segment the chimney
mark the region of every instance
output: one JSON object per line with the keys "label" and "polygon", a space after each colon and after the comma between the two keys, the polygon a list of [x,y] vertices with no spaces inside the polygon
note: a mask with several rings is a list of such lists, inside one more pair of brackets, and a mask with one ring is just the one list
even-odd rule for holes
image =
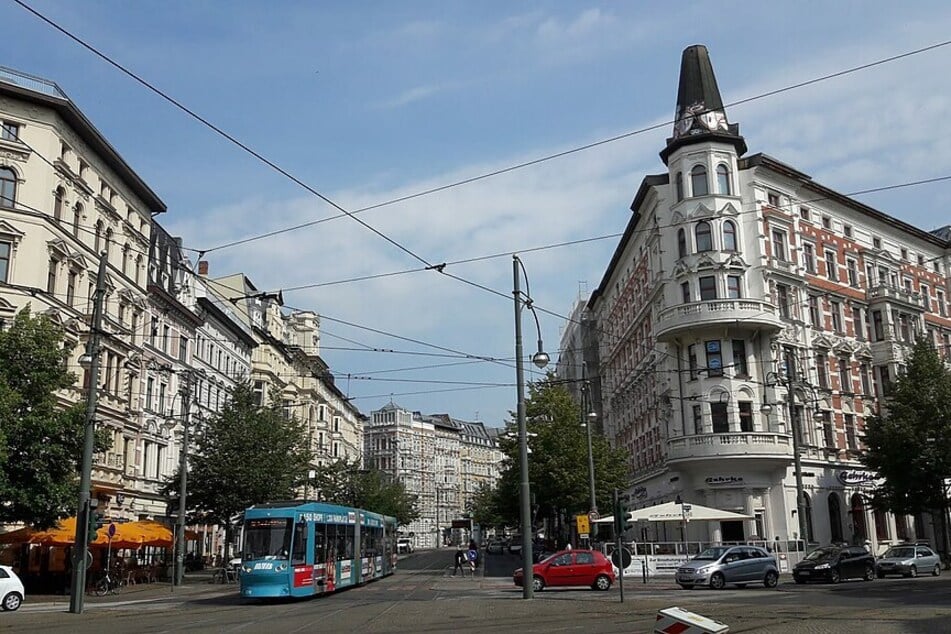
{"label": "chimney", "polygon": [[198,263],[198,274],[202,276],[207,276],[209,272],[209,267],[208,262],[204,260],[200,260]]}

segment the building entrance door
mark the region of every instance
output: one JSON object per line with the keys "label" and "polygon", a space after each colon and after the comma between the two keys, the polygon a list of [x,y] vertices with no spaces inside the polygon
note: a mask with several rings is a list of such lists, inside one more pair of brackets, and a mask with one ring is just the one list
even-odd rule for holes
{"label": "building entrance door", "polygon": [[721,521],[721,538],[723,542],[746,542],[744,525],[744,521]]}

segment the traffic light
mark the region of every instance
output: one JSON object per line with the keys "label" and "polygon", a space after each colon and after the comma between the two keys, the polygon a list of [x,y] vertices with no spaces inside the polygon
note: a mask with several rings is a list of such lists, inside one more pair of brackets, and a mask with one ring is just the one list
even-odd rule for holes
{"label": "traffic light", "polygon": [[627,530],[633,528],[633,523],[629,521],[629,513],[630,495],[626,494],[620,494],[615,490],[614,526],[617,535],[621,535]]}
{"label": "traffic light", "polygon": [[97,531],[103,524],[103,515],[90,508],[88,516],[89,519],[88,526],[87,542],[92,543],[97,539]]}

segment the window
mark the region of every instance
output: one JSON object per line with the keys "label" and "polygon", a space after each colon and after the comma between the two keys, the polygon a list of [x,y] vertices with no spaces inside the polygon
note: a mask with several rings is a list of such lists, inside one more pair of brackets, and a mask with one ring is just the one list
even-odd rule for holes
{"label": "window", "polygon": [[906,261],[908,260],[908,252],[906,248],[901,248],[900,251],[901,260]]}
{"label": "window", "polygon": [[694,434],[698,435],[703,433],[702,416],[702,409],[701,405],[693,405],[693,416]]}
{"label": "window", "polygon": [[853,259],[847,259],[846,261],[848,281],[852,287],[859,287],[859,280],[857,266],[857,262]]}
{"label": "window", "polygon": [[851,238],[853,237],[853,230],[851,225],[845,224],[843,226],[843,232],[846,237]]}
{"label": "window", "polygon": [[707,172],[705,167],[701,165],[696,165],[691,170],[691,183],[692,195],[694,197],[707,195],[709,192],[707,180]]}
{"label": "window", "polygon": [[170,326],[164,324],[162,332],[162,352],[168,352],[169,347],[170,335]]}
{"label": "window", "polygon": [[920,284],[920,293],[922,304],[926,312],[931,310],[930,301],[930,290],[928,286],[924,284]]}
{"label": "window", "polygon": [[698,357],[695,343],[688,346],[688,361],[689,377],[692,381],[697,378],[698,366]]}
{"label": "window", "polygon": [[15,206],[17,181],[16,174],[12,169],[6,168],[0,168],[0,206],[10,207],[11,208]]}
{"label": "window", "polygon": [[780,205],[780,198],[778,194],[773,192],[767,192],[767,201],[770,206],[778,208]]}
{"label": "window", "polygon": [[721,343],[719,340],[711,340],[705,342],[707,376],[711,377],[718,376],[723,376],[723,369]]}
{"label": "window", "polygon": [[800,207],[799,211],[800,215],[800,218],[804,220],[810,220],[810,211],[808,208],[804,207]]}
{"label": "window", "polygon": [[854,336],[860,341],[865,339],[863,323],[863,312],[861,308],[857,307],[852,307],[853,332]]}
{"label": "window", "polygon": [[862,363],[860,366],[860,377],[862,385],[862,390],[864,395],[872,395],[871,376],[871,369],[868,363]]}
{"label": "window", "polygon": [[877,249],[881,249],[882,245],[881,238],[877,237],[873,237],[873,247]]}
{"label": "window", "polygon": [[716,284],[716,280],[714,276],[705,276],[699,278],[700,294],[700,300],[704,301],[717,299]]}
{"label": "window", "polygon": [[819,387],[828,389],[829,385],[828,370],[826,366],[826,355],[821,353],[816,355],[815,354],[815,359],[817,375],[817,380]]}
{"label": "window", "polygon": [[734,339],[732,342],[733,366],[735,376],[749,376],[748,369],[746,348],[745,344],[745,340],[738,340]]}
{"label": "window", "polygon": [[146,402],[145,406],[147,410],[152,410],[153,406],[154,380],[154,378],[150,377],[147,380],[146,398]]}
{"label": "window", "polygon": [[156,338],[158,334],[158,319],[156,316],[152,316],[151,321],[150,328],[149,343],[154,346],[156,342]]}
{"label": "window", "polygon": [[829,216],[823,215],[821,219],[822,226],[824,229],[831,230],[832,226],[831,219]]}
{"label": "window", "polygon": [[810,243],[804,242],[802,247],[803,253],[803,264],[806,271],[811,274],[816,274],[816,263],[814,246]]}
{"label": "window", "polygon": [[66,301],[67,305],[72,306],[74,305],[76,285],[78,274],[75,270],[71,270],[68,272],[67,283],[67,290]]}
{"label": "window", "polygon": [[11,242],[0,242],[0,283],[7,283],[8,281],[11,253]]}
{"label": "window", "polygon": [[752,402],[746,401],[739,401],[738,403],[740,427],[740,432],[750,432],[754,431],[753,426],[753,419]]}
{"label": "window", "polygon": [[54,197],[54,219],[58,221],[62,221],[64,199],[65,197],[65,190],[61,187],[57,187]]}
{"label": "window", "polygon": [[742,298],[741,283],[741,277],[736,275],[727,275],[727,298]]}
{"label": "window", "polygon": [[791,310],[790,311],[789,290],[788,286],[781,284],[776,284],[776,296],[777,306],[781,317],[786,318],[790,318]]}
{"label": "window", "polygon": [[685,230],[682,228],[678,230],[677,238],[678,240],[678,256],[681,258],[685,257],[688,253],[686,234]]}
{"label": "window", "polygon": [[774,228],[772,231],[772,254],[774,258],[785,263],[787,261],[786,252],[786,232]]}
{"label": "window", "polygon": [[3,121],[0,130],[0,137],[4,140],[15,142],[19,142],[19,135],[20,125],[17,123],[7,121]]}
{"label": "window", "polygon": [[938,311],[941,316],[947,316],[947,309],[945,301],[945,296],[944,292],[940,290],[936,290],[936,299],[938,306]]}
{"label": "window", "polygon": [[731,220],[726,220],[723,224],[723,251],[737,252],[736,226]]}
{"label": "window", "polygon": [[682,172],[678,172],[675,177],[676,199],[678,202],[683,200],[684,196],[683,189],[683,176]]}
{"label": "window", "polygon": [[[264,405],[264,392],[265,394],[264,382],[260,380],[255,380],[253,386],[253,401],[256,406],[260,407]],[[322,439],[321,442],[322,445]]]}
{"label": "window", "polygon": [[826,448],[835,448],[836,446],[832,417],[832,412],[827,410],[821,412],[820,416],[822,431],[823,429],[823,437]]}
{"label": "window", "polygon": [[74,237],[79,237],[80,226],[83,207],[79,202],[74,207],[73,225],[72,230]]}
{"label": "window", "polygon": [[689,282],[683,282],[681,285],[682,299],[683,303],[690,303],[691,301],[690,285]]}
{"label": "window", "polygon": [[726,164],[719,164],[716,171],[717,177],[717,189],[719,194],[726,195],[731,195],[730,171]]}
{"label": "window", "polygon": [[851,450],[858,450],[858,441],[855,426],[855,416],[852,414],[844,414],[845,429],[846,433],[847,447]]}
{"label": "window", "polygon": [[97,254],[101,253],[102,245],[102,238],[103,224],[101,220],[97,222],[95,227],[94,244],[94,249]]}
{"label": "window", "polygon": [[713,429],[713,433],[729,433],[729,426],[727,412],[727,403],[711,403],[710,406]]}
{"label": "window", "polygon": [[833,330],[837,333],[843,333],[843,319],[841,305],[840,301],[830,301],[829,303]]}
{"label": "window", "polygon": [[53,295],[56,291],[57,272],[59,261],[52,257],[49,262],[47,286],[47,292]]}
{"label": "window", "polygon": [[167,385],[164,383],[159,383],[158,402],[158,408],[156,411],[160,413],[164,413],[165,409],[165,401]]}
{"label": "window", "polygon": [[818,297],[816,296],[809,296],[807,300],[810,319],[811,327],[822,330],[821,315],[819,308]]}
{"label": "window", "polygon": [[851,379],[851,369],[849,360],[841,357],[838,361],[838,368],[840,387],[840,392],[845,393],[853,393],[853,387]]}
{"label": "window", "polygon": [[872,315],[873,317],[873,324],[875,341],[882,341],[884,338],[884,328],[882,311],[873,311]]}
{"label": "window", "polygon": [[184,336],[179,336],[179,360],[186,363],[188,352],[188,348],[189,342],[188,338]]}
{"label": "window", "polygon": [[707,221],[702,221],[697,224],[695,229],[696,243],[697,252],[709,251],[713,250],[711,226]]}
{"label": "window", "polygon": [[831,250],[826,250],[825,253],[826,276],[833,281],[838,281],[836,262],[836,252]]}

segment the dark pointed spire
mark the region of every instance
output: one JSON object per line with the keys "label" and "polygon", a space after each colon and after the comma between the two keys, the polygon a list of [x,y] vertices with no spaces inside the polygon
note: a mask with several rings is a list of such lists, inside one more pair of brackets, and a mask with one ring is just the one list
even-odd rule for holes
{"label": "dark pointed spire", "polygon": [[684,50],[682,57],[677,104],[673,129],[673,136],[667,139],[667,147],[659,154],[666,165],[669,155],[676,149],[690,143],[713,138],[719,138],[734,145],[738,154],[742,155],[747,149],[744,138],[740,136],[738,124],[729,124],[725,112],[708,51],[704,45],[693,45]]}

